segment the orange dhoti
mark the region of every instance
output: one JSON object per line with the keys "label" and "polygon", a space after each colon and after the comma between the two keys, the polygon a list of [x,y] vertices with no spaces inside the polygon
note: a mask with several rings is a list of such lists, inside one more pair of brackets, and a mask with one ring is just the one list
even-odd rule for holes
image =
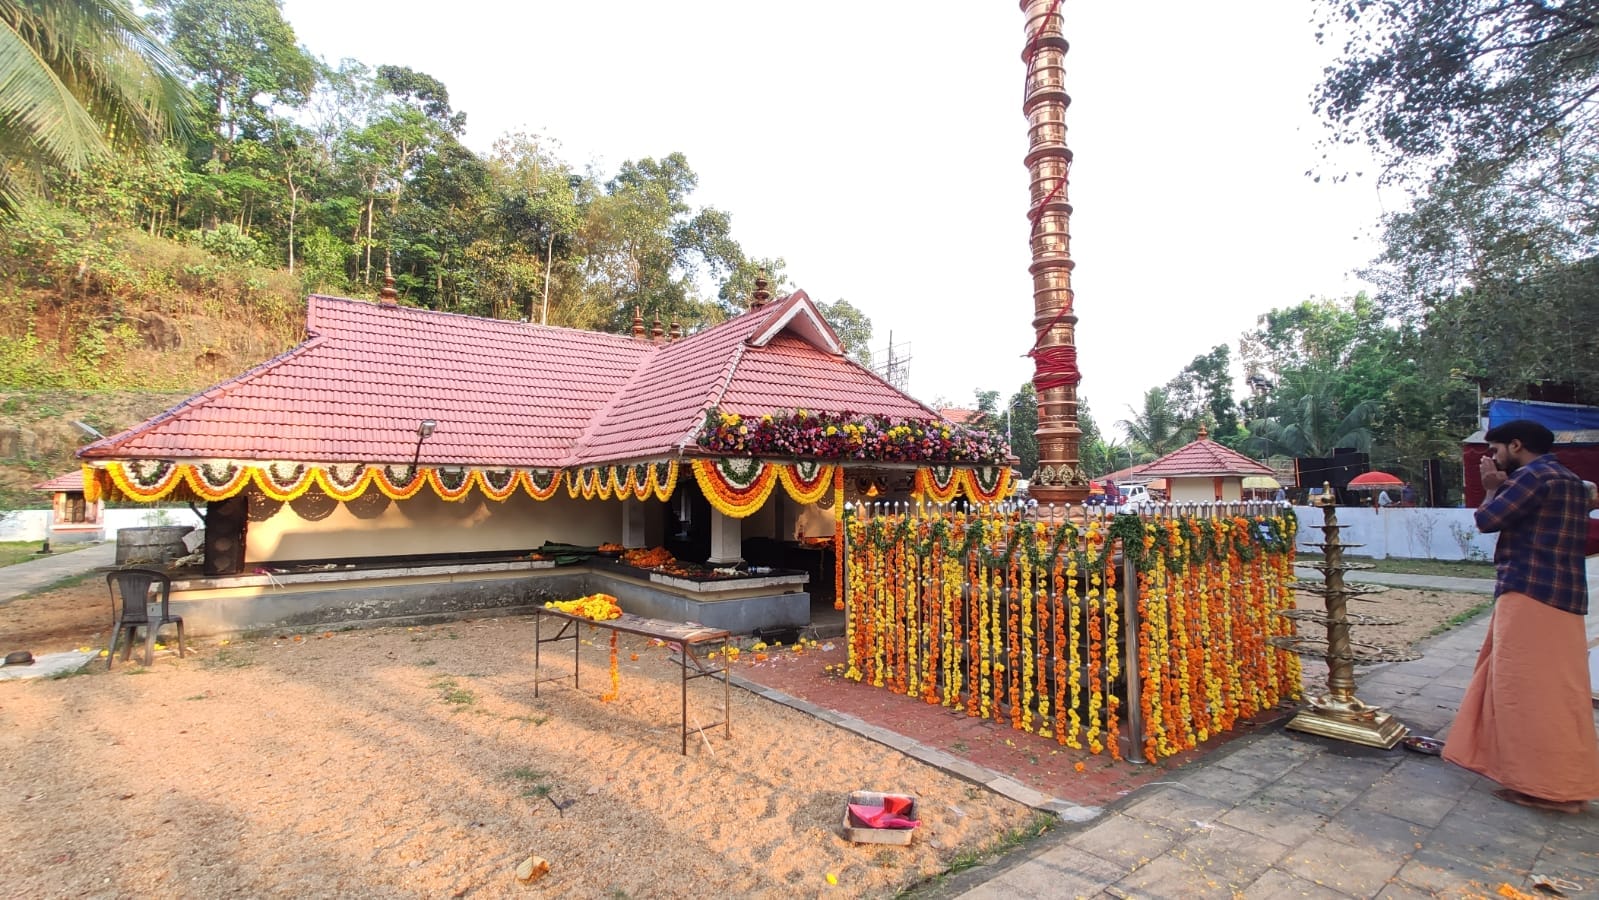
{"label": "orange dhoti", "polygon": [[1552,801],[1586,801],[1599,797],[1599,737],[1596,733],[1587,663],[1584,617],[1555,608],[1518,593],[1505,593],[1497,597],[1484,644],[1442,754],[1444,759],[1481,774],[1515,791]]}

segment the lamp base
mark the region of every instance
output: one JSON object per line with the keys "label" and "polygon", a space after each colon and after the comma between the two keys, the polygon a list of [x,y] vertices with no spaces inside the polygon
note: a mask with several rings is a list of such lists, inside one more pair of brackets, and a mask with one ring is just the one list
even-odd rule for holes
{"label": "lamp base", "polygon": [[1410,733],[1409,728],[1387,713],[1370,707],[1369,712],[1354,716],[1312,706],[1302,710],[1286,724],[1286,728],[1353,743],[1389,750]]}

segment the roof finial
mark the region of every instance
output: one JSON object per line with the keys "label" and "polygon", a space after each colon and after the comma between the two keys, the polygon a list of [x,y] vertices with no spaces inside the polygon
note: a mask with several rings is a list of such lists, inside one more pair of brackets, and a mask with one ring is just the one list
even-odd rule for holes
{"label": "roof finial", "polygon": [[641,308],[636,306],[632,324],[632,336],[636,339],[643,339],[646,334],[641,312]]}
{"label": "roof finial", "polygon": [[397,292],[394,287],[395,283],[388,254],[386,252],[383,284],[379,297],[382,306],[397,306]]}
{"label": "roof finial", "polygon": [[1203,441],[1209,439],[1209,432],[1205,421],[1201,420],[1198,425],[1197,440]]}
{"label": "roof finial", "polygon": [[767,271],[762,269],[757,272],[755,280],[755,289],[752,294],[749,303],[749,310],[757,310],[765,306],[771,300],[771,295],[768,289],[769,284]]}
{"label": "roof finial", "polygon": [[662,338],[664,333],[663,324],[659,316],[658,311],[655,311],[651,334],[652,341],[659,342]]}
{"label": "roof finial", "polygon": [[679,339],[683,336],[681,324],[674,319],[670,324],[668,335],[669,341],[675,341]]}

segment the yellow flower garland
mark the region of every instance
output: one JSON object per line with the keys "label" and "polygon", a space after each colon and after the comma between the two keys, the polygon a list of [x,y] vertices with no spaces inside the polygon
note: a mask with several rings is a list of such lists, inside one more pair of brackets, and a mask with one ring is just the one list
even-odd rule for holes
{"label": "yellow flower garland", "polygon": [[[1187,517],[1144,521],[1117,519],[1109,532],[1101,521],[1051,527],[1024,522],[1018,514],[986,510],[970,518],[917,506],[905,514],[851,515],[839,532],[841,581],[846,587],[847,677],[986,718],[1008,720],[1014,728],[1120,759],[1123,703],[1116,689],[1124,670],[1136,667],[1141,681],[1140,710],[1145,727],[1136,750],[1152,762],[1193,747],[1296,692],[1297,658],[1268,647],[1265,639],[1293,627],[1272,613],[1291,599],[1292,550],[1263,546],[1256,536],[1265,522]],[[1120,564],[1108,545],[1115,540],[1136,563],[1137,618],[1124,615]],[[1292,519],[1270,524],[1276,534],[1286,533]]]}
{"label": "yellow flower garland", "polygon": [[800,463],[791,463],[777,466],[780,482],[789,497],[798,503],[808,505],[814,504],[826,497],[833,485],[833,473],[836,466],[829,464],[814,464],[817,473],[810,479],[805,478],[800,470]]}
{"label": "yellow flower garland", "polygon": [[694,474],[703,494],[716,510],[732,518],[744,518],[752,514],[764,505],[778,479],[776,467],[757,460],[750,461],[761,468],[749,486],[741,490],[728,481],[718,469],[716,459],[695,459],[692,464]]}

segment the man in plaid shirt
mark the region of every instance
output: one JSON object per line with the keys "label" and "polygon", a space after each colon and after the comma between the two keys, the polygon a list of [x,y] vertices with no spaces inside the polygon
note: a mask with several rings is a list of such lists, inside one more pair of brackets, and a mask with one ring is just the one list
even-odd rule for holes
{"label": "man in plaid shirt", "polygon": [[1590,799],[1599,798],[1599,743],[1591,707],[1583,618],[1589,609],[1583,547],[1590,500],[1585,483],[1550,454],[1555,437],[1547,427],[1529,420],[1516,420],[1493,427],[1485,435],[1490,454],[1481,460],[1480,473],[1486,496],[1474,517],[1481,532],[1499,534],[1495,555],[1497,575],[1495,608],[1471,681],[1445,745],[1444,758],[1505,785],[1495,796],[1524,805],[1570,813],[1584,812]]}

